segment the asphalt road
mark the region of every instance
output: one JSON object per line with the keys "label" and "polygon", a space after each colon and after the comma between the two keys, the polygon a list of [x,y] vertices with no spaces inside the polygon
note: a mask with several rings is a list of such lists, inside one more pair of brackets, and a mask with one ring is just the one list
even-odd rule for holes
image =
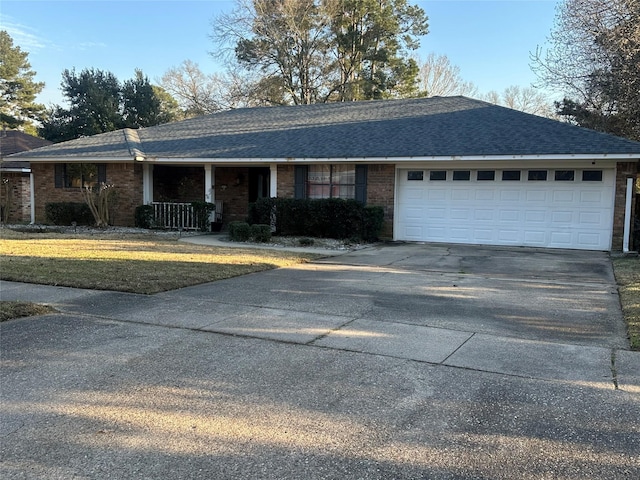
{"label": "asphalt road", "polygon": [[604,253],[430,245],[387,245],[354,252],[289,269],[274,270],[152,296],[81,290],[1,282],[1,298],[39,301],[55,305],[61,313],[6,322],[0,326],[1,377],[0,478],[157,479],[512,479],[640,478],[640,354],[628,351],[610,260]]}

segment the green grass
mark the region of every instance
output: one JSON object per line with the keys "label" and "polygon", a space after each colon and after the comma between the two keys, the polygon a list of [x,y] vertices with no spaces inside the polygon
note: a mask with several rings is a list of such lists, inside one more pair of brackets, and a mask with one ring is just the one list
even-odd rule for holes
{"label": "green grass", "polygon": [[613,260],[614,269],[616,280],[619,286],[619,291],[623,314],[626,322],[632,350],[640,351],[640,257],[632,257],[620,257]]}
{"label": "green grass", "polygon": [[92,289],[151,294],[270,269],[295,265],[318,257],[320,255],[253,248],[224,248],[194,245],[160,237],[156,235],[93,235],[46,233],[24,233],[2,230],[0,234],[0,279],[12,281]]}

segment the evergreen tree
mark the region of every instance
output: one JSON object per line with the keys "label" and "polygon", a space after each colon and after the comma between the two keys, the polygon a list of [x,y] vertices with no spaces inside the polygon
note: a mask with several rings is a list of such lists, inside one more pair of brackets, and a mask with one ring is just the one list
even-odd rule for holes
{"label": "evergreen tree", "polygon": [[38,121],[44,111],[45,106],[35,103],[35,99],[44,87],[44,83],[34,81],[36,72],[32,70],[27,58],[29,53],[22,51],[19,46],[14,46],[12,37],[4,29],[0,34],[0,121],[3,128],[17,129],[32,126],[32,121]]}

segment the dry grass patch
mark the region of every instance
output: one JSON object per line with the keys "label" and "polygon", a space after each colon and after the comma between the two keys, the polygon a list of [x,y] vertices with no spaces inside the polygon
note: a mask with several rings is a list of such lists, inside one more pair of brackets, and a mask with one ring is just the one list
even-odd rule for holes
{"label": "dry grass patch", "polygon": [[43,315],[50,313],[55,312],[54,308],[48,306],[24,302],[0,301],[0,322],[12,319],[32,316]]}
{"label": "dry grass patch", "polygon": [[94,289],[150,294],[223,279],[274,268],[290,266],[319,257],[319,255],[253,248],[223,248],[193,245],[155,235],[92,235],[45,233],[22,233],[3,230],[0,234],[0,254],[2,258],[0,277],[4,280]]}
{"label": "dry grass patch", "polygon": [[640,257],[621,257],[613,259],[613,263],[616,280],[619,286],[619,290],[623,313],[627,325],[631,346],[633,350],[640,350]]}

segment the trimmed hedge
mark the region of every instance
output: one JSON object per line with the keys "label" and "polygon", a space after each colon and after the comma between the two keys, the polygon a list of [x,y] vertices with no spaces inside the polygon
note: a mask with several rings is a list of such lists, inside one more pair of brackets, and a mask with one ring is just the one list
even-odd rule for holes
{"label": "trimmed hedge", "polygon": [[153,206],[149,205],[141,205],[135,208],[135,227],[149,229],[153,227],[155,223],[154,212]]}
{"label": "trimmed hedge", "polygon": [[251,237],[251,227],[248,223],[236,221],[229,224],[228,230],[229,234],[229,238],[231,241],[244,242],[249,241]]}
{"label": "trimmed hedge", "polygon": [[66,226],[71,225],[74,221],[78,225],[83,225],[90,226],[95,224],[95,220],[88,205],[81,202],[52,202],[45,204],[45,215],[48,223],[55,225],[62,225]]}
{"label": "trimmed hedge", "polygon": [[263,243],[271,241],[271,229],[270,225],[256,224],[251,225],[245,222],[241,222],[231,222],[229,225],[229,239],[232,241],[245,242],[250,240]]}
{"label": "trimmed hedge", "polygon": [[249,224],[275,224],[276,234],[287,236],[302,236],[373,241],[377,239],[382,229],[384,218],[384,213],[382,207],[374,206],[366,206],[355,200],[333,199],[297,199],[275,198],[262,198],[250,205],[249,214]]}
{"label": "trimmed hedge", "polygon": [[263,224],[254,224],[250,226],[251,240],[264,243],[271,241],[271,226]]}

